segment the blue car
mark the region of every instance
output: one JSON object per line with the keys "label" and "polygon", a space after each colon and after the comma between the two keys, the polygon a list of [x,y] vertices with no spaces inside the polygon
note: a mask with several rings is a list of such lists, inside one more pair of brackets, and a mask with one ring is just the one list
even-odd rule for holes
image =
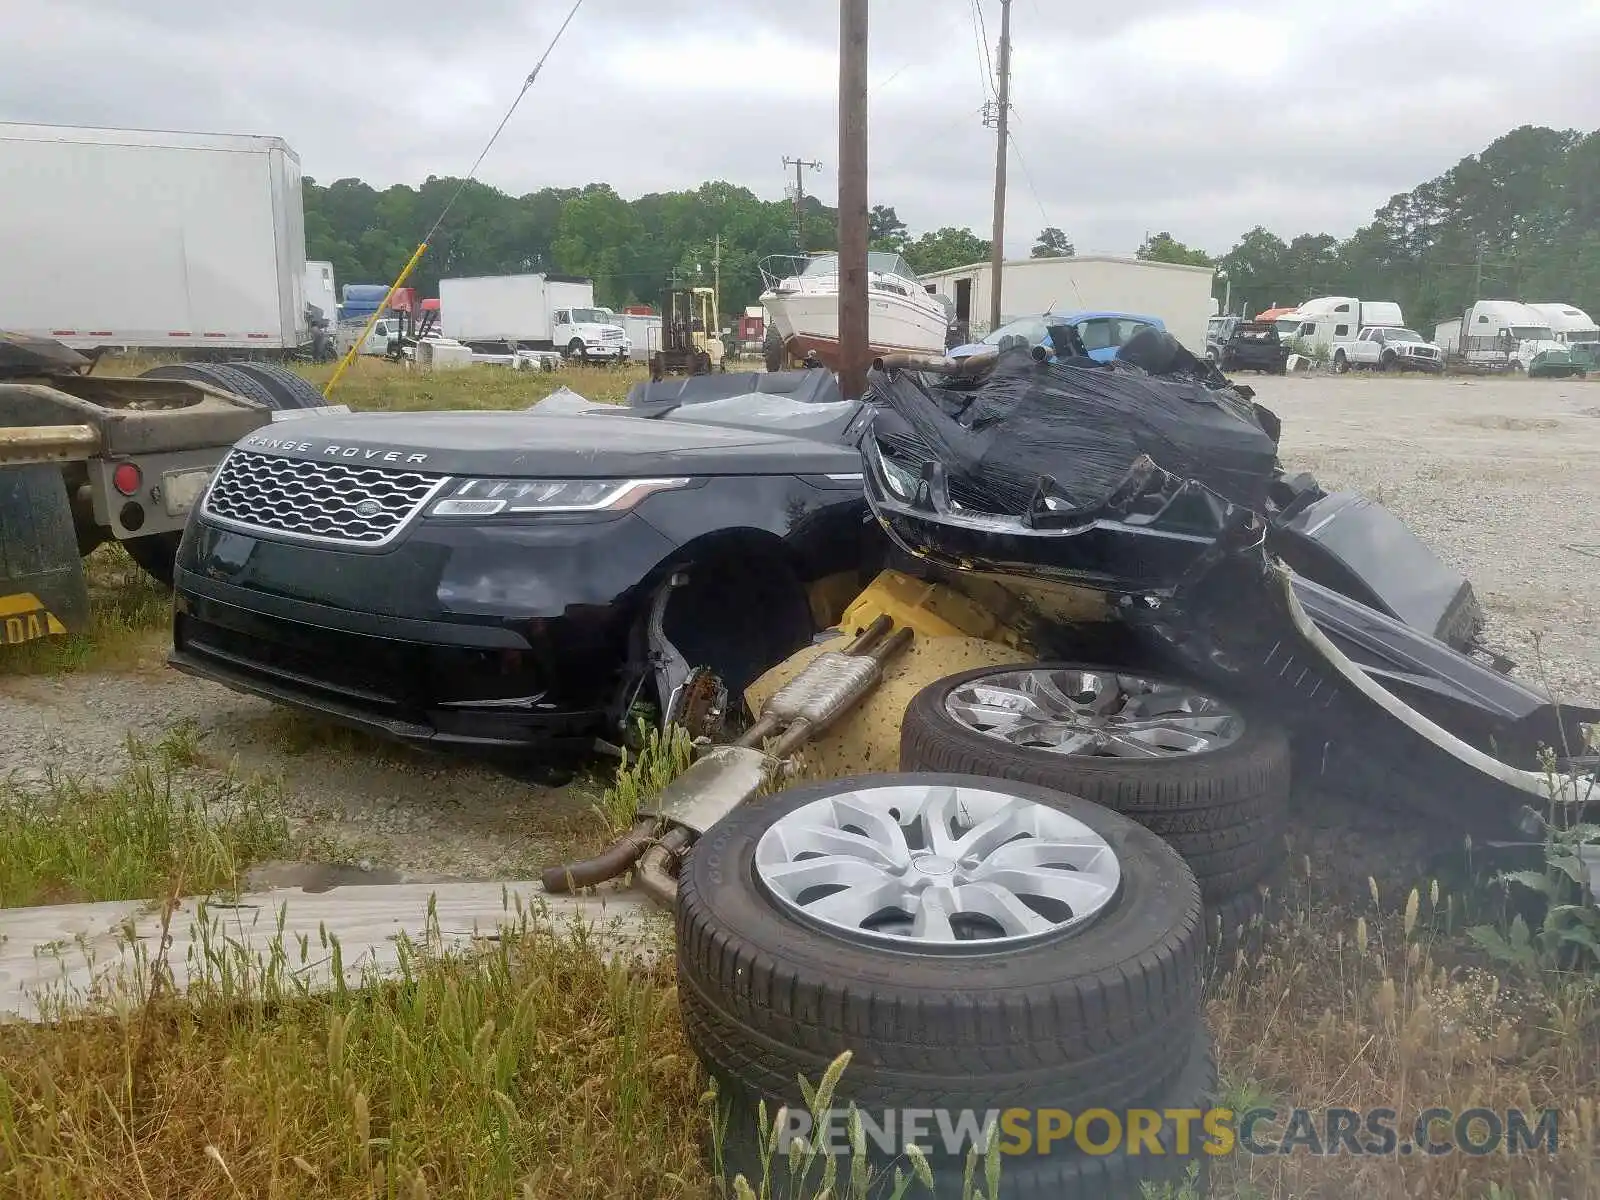
{"label": "blue car", "polygon": [[958,359],[996,347],[1006,338],[1019,338],[1028,346],[1043,346],[1055,352],[1047,331],[1050,326],[1074,325],[1091,358],[1099,362],[1107,362],[1113,359],[1122,345],[1137,333],[1149,328],[1166,331],[1160,318],[1147,315],[1101,311],[1074,312],[1051,312],[1019,318],[986,335],[981,341],[957,347],[947,352],[947,358]]}

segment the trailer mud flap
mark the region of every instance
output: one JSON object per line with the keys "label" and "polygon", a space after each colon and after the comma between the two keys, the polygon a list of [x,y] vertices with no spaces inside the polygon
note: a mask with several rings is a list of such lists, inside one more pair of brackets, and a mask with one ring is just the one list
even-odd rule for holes
{"label": "trailer mud flap", "polygon": [[0,468],[0,641],[7,645],[88,629],[90,615],[88,591],[64,479],[60,467],[51,464]]}

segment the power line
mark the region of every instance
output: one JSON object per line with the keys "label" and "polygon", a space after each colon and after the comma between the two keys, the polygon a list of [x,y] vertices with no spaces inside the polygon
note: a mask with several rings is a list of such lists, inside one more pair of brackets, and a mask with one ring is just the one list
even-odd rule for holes
{"label": "power line", "polygon": [[992,65],[988,65],[989,59],[986,42],[986,31],[983,26],[978,0],[971,0],[970,11],[977,55],[977,63],[980,74],[980,89],[986,101],[994,94],[994,89]]}
{"label": "power line", "polygon": [[450,210],[474,178],[483,161],[501,134],[524,97],[536,80],[544,64],[583,4],[583,0],[575,0],[573,6],[556,32],[542,55],[526,78],[520,90],[454,194],[449,199],[422,242],[428,243],[442,225]]}
{"label": "power line", "polygon": [[1011,145],[1016,154],[1030,192],[1039,208],[1045,227],[1052,227],[1052,223],[1041,198],[1018,142],[1013,131],[1008,131],[1008,137]]}
{"label": "power line", "polygon": [[990,53],[986,25],[983,14],[981,0],[972,0],[981,36],[980,44],[986,73],[986,79],[990,81],[990,89],[993,90],[993,81],[995,77],[994,65]]}
{"label": "power line", "polygon": [[338,364],[323,391],[324,400],[328,398],[357,355],[359,348],[371,334],[380,316],[388,310],[394,296],[415,269],[455,203],[474,179],[479,168],[525,96],[536,80],[543,66],[582,5],[583,0],[574,0],[572,7],[523,83],[521,88],[464,178],[442,208],[437,218],[391,285],[378,307],[374,309],[359,337]]}

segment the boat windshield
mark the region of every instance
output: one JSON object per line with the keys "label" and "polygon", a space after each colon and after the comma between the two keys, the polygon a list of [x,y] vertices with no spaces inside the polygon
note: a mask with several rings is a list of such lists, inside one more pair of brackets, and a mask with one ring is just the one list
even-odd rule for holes
{"label": "boat windshield", "polygon": [[[901,255],[890,252],[868,252],[868,272],[883,275],[893,275],[914,281],[918,277]],[[839,260],[836,252],[812,257],[802,272],[805,277],[837,276],[839,272]]]}

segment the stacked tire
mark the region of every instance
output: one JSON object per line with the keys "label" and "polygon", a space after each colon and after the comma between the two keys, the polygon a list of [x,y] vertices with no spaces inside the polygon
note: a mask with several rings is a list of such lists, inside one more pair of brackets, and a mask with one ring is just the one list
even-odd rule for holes
{"label": "stacked tire", "polygon": [[1178,679],[1101,664],[1066,662],[976,669],[935,682],[913,698],[902,719],[901,770],[954,772],[1036,784],[1081,797],[1133,818],[1172,845],[1195,874],[1206,908],[1208,941],[1224,961],[1264,923],[1270,898],[1281,893],[1290,782],[1290,742],[1283,727]]}
{"label": "stacked tire", "polygon": [[[889,1196],[895,1168],[910,1173],[903,1144],[914,1140],[926,1153],[938,1196],[960,1197],[969,1143],[947,1137],[967,1113],[971,1133],[992,1113],[1010,1113],[1031,1138],[1006,1150],[1007,1128],[995,1129],[989,1151],[1001,1164],[999,1196],[1016,1200],[1139,1197],[1142,1183],[1181,1182],[1192,1169],[1203,1193],[1206,1156],[1198,1128],[1181,1148],[1174,1127],[1162,1126],[1159,1147],[1107,1146],[1109,1123],[1041,1149],[1036,1137],[1044,1113],[1207,1110],[1216,1096],[1216,1073],[1201,1015],[1204,932],[1199,885],[1176,851],[1142,825],[1099,805],[1034,784],[939,773],[902,773],[798,787],[736,809],[697,841],[682,871],[677,907],[678,995],[689,1042],[719,1086],[720,1170],[755,1185],[769,1175],[774,1196],[815,1194],[822,1171],[820,1159],[793,1193],[785,1136],[803,1134],[835,1155],[841,1181],[852,1178],[849,1147],[828,1146],[799,1079],[816,1086],[840,1053],[852,1052],[827,1109],[836,1117],[850,1104],[876,1132],[859,1157]],[[806,1114],[812,1126],[763,1127],[757,1115],[764,1104],[769,1124],[781,1108]],[[894,1117],[935,1113],[917,1135]]]}

